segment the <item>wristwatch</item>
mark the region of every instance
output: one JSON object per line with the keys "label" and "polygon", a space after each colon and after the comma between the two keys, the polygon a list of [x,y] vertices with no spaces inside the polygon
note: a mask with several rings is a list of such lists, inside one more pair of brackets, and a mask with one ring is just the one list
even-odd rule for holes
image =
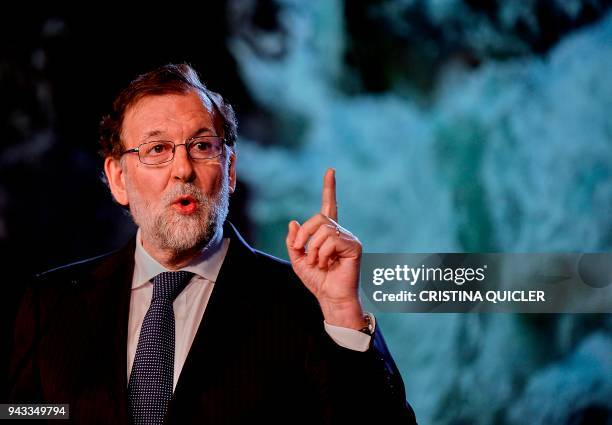
{"label": "wristwatch", "polygon": [[365,312],[364,317],[365,322],[366,321],[367,325],[359,330],[361,332],[371,336],[374,334],[375,326],[375,320],[374,316],[370,313],[369,312]]}

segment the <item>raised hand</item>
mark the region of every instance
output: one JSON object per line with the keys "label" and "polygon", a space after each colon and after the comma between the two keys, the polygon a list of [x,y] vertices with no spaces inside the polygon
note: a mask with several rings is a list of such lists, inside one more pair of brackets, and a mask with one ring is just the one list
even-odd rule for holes
{"label": "raised hand", "polygon": [[289,257],[295,273],[318,300],[327,323],[359,330],[366,325],[358,294],[359,271],[362,249],[360,241],[350,232],[339,225],[336,198],[335,170],[329,168],[324,175],[321,211],[300,225],[295,219],[290,222],[286,241]]}

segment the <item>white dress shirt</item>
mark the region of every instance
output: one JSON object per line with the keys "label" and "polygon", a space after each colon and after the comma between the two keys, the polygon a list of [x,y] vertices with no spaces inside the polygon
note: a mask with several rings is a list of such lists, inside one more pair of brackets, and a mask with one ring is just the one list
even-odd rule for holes
{"label": "white dress shirt", "polygon": [[[175,352],[173,389],[175,387],[213,290],[219,272],[226,255],[230,242],[229,238],[223,238],[222,232],[218,232],[213,238],[210,244],[184,267],[180,269],[194,274],[188,284],[172,303],[175,317]],[[127,359],[128,365],[127,371],[129,380],[143,320],[151,302],[153,288],[152,279],[158,274],[169,271],[148,254],[142,245],[140,228],[136,236],[135,263],[131,292],[128,329]],[[372,337],[357,330],[331,325],[324,322],[325,330],[339,346],[358,351],[367,351]]]}

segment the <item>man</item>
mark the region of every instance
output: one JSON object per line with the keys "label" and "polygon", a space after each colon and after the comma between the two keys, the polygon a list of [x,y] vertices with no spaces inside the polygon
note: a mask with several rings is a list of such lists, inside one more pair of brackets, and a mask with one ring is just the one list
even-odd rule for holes
{"label": "man", "polygon": [[73,423],[187,424],[192,423],[343,423],[347,422],[414,423],[414,414],[405,400],[403,383],[372,316],[364,313],[357,295],[361,246],[357,238],[337,223],[334,170],[326,171],[321,212],[300,225],[295,220],[289,224],[286,242],[291,265],[249,247],[226,218],[230,196],[236,185],[236,122],[231,107],[202,84],[191,67],[184,65],[168,65],[140,76],[118,95],[111,114],[101,122],[101,141],[105,174],[114,199],[130,212],[139,230],[127,246],[116,252],[56,269],[38,276],[24,300],[17,323],[15,349],[12,365],[13,402],[69,403]]}

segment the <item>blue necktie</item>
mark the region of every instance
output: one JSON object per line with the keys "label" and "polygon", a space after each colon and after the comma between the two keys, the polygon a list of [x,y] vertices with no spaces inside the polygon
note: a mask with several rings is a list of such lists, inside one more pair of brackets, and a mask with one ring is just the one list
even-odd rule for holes
{"label": "blue necktie", "polygon": [[184,288],[192,277],[193,273],[182,271],[176,272],[164,272],[156,276],[153,280],[153,294],[150,306],[143,321],[128,386],[128,398],[130,414],[133,424],[139,425],[162,424],[173,392],[175,341],[175,321],[173,309],[173,301]]}

